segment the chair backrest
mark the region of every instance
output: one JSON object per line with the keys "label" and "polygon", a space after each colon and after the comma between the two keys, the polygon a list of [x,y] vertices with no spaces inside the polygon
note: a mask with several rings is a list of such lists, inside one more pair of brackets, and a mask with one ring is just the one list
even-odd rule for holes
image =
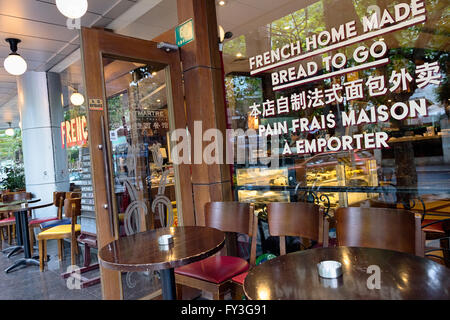
{"label": "chair backrest", "polygon": [[280,236],[280,255],[286,255],[285,236],[295,236],[305,238],[316,241],[323,244],[324,248],[328,246],[328,238],[329,224],[326,216],[322,213],[321,208],[317,205],[312,203],[300,202],[285,203],[275,202],[267,204],[269,231],[270,236]]}
{"label": "chair backrest", "polygon": [[64,201],[66,196],[66,193],[64,192],[53,192],[53,204],[58,208],[58,212],[57,215],[58,219],[62,219],[62,210],[64,205]]}
{"label": "chair backrest", "polygon": [[258,220],[254,213],[254,209],[253,204],[236,202],[210,202],[205,204],[205,224],[206,226],[218,229],[224,232],[229,232],[245,234],[249,235],[251,237],[251,241],[250,264],[254,266],[256,258],[257,226]]}
{"label": "chair backrest", "polygon": [[69,199],[80,198],[81,198],[81,193],[77,192],[66,192],[65,194],[65,198]]}
{"label": "chair backrest", "polygon": [[81,198],[77,198],[69,199],[66,198],[64,201],[64,208],[65,216],[68,218],[75,218],[80,215],[81,215]]}
{"label": "chair backrest", "polygon": [[410,211],[397,209],[381,208],[368,208],[350,207],[348,208],[340,208],[336,211],[337,241],[339,246],[355,246],[386,249],[414,254],[420,256],[424,256],[424,237],[421,228],[421,216]]}
{"label": "chair backrest", "polygon": [[53,204],[57,207],[59,208],[64,206],[64,201],[66,197],[66,193],[64,192],[53,192]]}
{"label": "chair backrest", "polygon": [[17,201],[28,200],[32,199],[32,194],[28,192],[11,192],[13,193],[8,193],[3,195],[2,198],[5,203]]}

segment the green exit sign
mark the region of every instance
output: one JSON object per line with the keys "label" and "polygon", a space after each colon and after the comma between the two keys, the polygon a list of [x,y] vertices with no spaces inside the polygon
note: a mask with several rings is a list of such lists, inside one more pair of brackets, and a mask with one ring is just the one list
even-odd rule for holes
{"label": "green exit sign", "polygon": [[178,26],[177,26],[175,31],[176,35],[176,43],[178,47],[181,47],[188,43],[193,41],[194,39],[194,26],[193,19],[191,18],[185,22]]}

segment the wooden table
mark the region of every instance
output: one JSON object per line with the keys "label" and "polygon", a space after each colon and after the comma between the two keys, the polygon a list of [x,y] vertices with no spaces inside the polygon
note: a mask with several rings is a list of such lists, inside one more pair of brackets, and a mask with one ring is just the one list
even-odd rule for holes
{"label": "wooden table", "polygon": [[35,203],[41,201],[41,199],[39,198],[35,198],[31,199],[25,200],[20,200],[9,202],[0,202],[0,207],[13,206],[17,205],[21,205],[23,203],[29,203],[27,204]]}
{"label": "wooden table", "polygon": [[[160,270],[162,285],[163,300],[172,300],[176,298],[176,294],[174,268],[198,261],[208,257],[216,253],[224,246],[225,240],[225,233],[214,228],[195,226],[189,227],[177,227],[163,228],[152,230],[121,238],[112,242],[99,250],[99,260],[101,266],[109,269],[128,272],[137,271],[145,271]],[[168,248],[161,247],[158,243],[158,237],[170,233],[173,237],[173,244]]]}
{"label": "wooden table", "polygon": [[[244,292],[249,299],[276,300],[332,299],[336,300],[363,299],[450,299],[450,269],[428,259],[394,251],[378,249],[353,247],[331,247],[306,250],[285,255],[265,262],[250,271],[244,282]],[[335,260],[342,263],[343,275],[337,279],[324,279],[319,277],[316,264],[325,260]],[[377,265],[380,269],[380,289],[368,289],[368,278],[374,273],[367,273],[367,268],[372,265]],[[369,283],[374,284],[372,277]]]}
{"label": "wooden table", "polygon": [[15,216],[17,237],[17,246],[13,246],[3,250],[4,253],[9,252],[8,257],[12,256],[15,253],[23,249],[25,254],[24,257],[15,261],[14,264],[4,270],[7,273],[11,271],[17,267],[23,265],[28,266],[32,265],[39,266],[39,261],[38,256],[32,256],[33,248],[30,247],[30,242],[28,224],[28,212],[37,209],[48,207],[53,205],[53,203],[41,204],[35,202],[31,205],[29,204],[30,202],[17,205],[8,206],[0,207],[0,213],[8,212],[13,212]]}

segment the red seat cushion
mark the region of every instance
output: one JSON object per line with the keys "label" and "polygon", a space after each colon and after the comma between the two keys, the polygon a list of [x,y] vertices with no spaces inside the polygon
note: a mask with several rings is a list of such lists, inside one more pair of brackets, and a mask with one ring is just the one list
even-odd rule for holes
{"label": "red seat cushion", "polygon": [[[423,228],[423,231],[428,232],[445,233],[442,223],[436,223]],[[425,219],[422,222],[422,226],[426,225],[433,222],[437,221],[439,220],[435,220]]]}
{"label": "red seat cushion", "polygon": [[232,278],[232,281],[237,283],[241,285],[245,284],[244,283],[244,281],[248,273],[249,272],[245,272],[243,273],[242,273]]}
{"label": "red seat cushion", "polygon": [[226,256],[213,256],[203,260],[180,267],[175,269],[175,273],[186,276],[218,284],[230,279],[236,275],[244,272],[248,270],[249,266],[248,262],[241,258]]}
{"label": "red seat cushion", "polygon": [[11,217],[4,219],[0,220],[0,223],[6,223],[15,222],[15,217]]}
{"label": "red seat cushion", "polygon": [[44,218],[36,218],[29,221],[29,225],[38,225],[45,222],[56,220],[58,220],[58,218],[56,217],[48,217]]}

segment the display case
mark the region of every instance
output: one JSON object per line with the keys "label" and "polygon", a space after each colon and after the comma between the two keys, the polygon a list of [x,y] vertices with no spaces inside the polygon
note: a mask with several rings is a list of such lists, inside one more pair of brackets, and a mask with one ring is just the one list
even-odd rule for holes
{"label": "display case", "polygon": [[[289,184],[288,168],[282,168],[272,169],[261,167],[254,167],[250,168],[245,168],[237,169],[236,174],[236,183],[239,189],[237,193],[238,201],[243,202],[249,202],[254,203],[255,211],[262,220],[266,217],[267,213],[265,204],[269,202],[290,202],[291,199],[289,190],[272,190],[271,188],[287,187]],[[257,187],[257,190],[253,190],[252,187]]]}
{"label": "display case", "polygon": [[248,186],[252,185],[259,186],[288,186],[288,169],[286,168],[271,169],[262,167],[254,167],[252,168],[245,168],[237,169],[236,177],[237,185],[240,186]]}
{"label": "display case", "polygon": [[[315,187],[340,187],[344,190],[348,187],[359,187],[378,186],[377,165],[372,153],[368,151],[360,151],[358,152],[332,152],[316,155],[301,163],[296,165],[296,175],[297,181],[300,186]],[[340,207],[344,207],[375,197],[375,194],[360,192],[334,192],[318,193],[319,198],[324,193],[330,201],[330,208]]]}

